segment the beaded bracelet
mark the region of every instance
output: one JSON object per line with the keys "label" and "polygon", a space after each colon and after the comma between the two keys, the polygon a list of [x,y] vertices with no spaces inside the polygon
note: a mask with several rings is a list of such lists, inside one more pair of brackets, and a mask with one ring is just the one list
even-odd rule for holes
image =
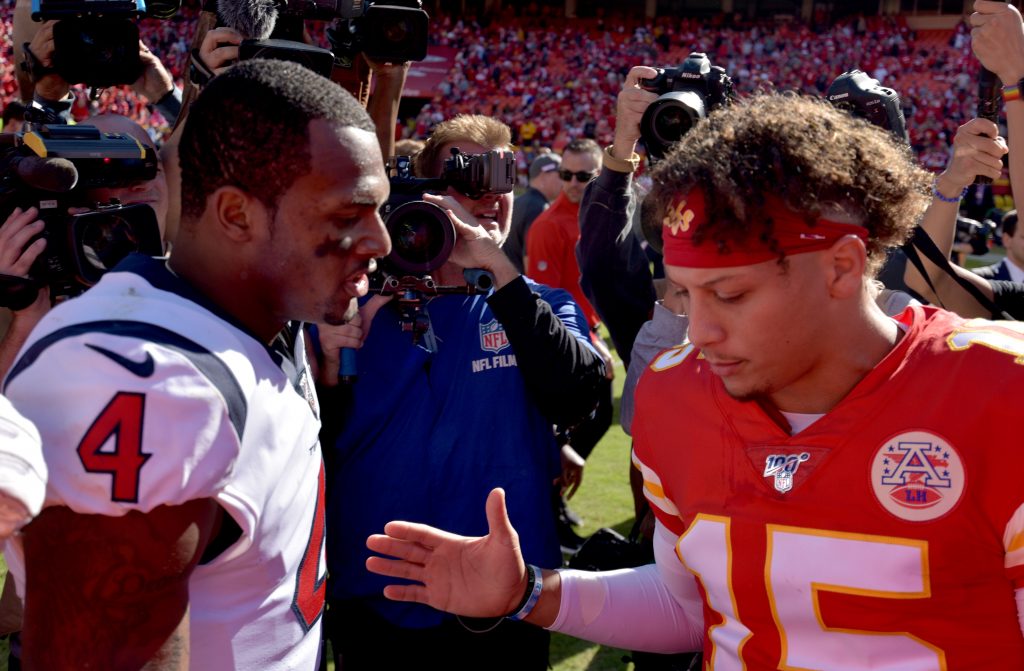
{"label": "beaded bracelet", "polygon": [[538,567],[531,565],[527,565],[528,579],[528,585],[520,606],[515,612],[507,617],[510,619],[520,621],[526,618],[536,605],[539,600],[543,586],[541,571]]}
{"label": "beaded bracelet", "polygon": [[936,178],[933,183],[933,195],[943,202],[950,203],[958,203],[967,196],[969,187],[965,187],[959,196],[951,198],[944,195],[938,190],[938,179]]}
{"label": "beaded bracelet", "polygon": [[1002,87],[1002,95],[1004,103],[1005,103],[1021,99],[1020,82],[1016,84],[1008,85]]}

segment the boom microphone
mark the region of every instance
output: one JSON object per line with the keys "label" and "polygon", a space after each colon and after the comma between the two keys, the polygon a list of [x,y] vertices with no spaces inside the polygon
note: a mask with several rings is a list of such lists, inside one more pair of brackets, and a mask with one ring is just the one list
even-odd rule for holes
{"label": "boom microphone", "polygon": [[78,181],[78,171],[70,160],[62,158],[43,158],[35,156],[14,156],[8,160],[8,166],[14,170],[19,178],[28,186],[41,190],[58,193],[68,192],[75,187]]}
{"label": "boom microphone", "polygon": [[273,31],[277,21],[278,13],[277,5],[274,0],[217,0],[217,13],[226,26],[235,29],[246,39],[263,40],[269,38]]}

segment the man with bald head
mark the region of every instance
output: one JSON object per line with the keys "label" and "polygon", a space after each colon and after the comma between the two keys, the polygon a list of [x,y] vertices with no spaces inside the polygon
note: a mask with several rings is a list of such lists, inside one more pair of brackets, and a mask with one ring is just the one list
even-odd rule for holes
{"label": "man with bald head", "polygon": [[324,595],[324,478],[319,441],[319,408],[307,364],[300,321],[343,323],[365,291],[372,258],[388,254],[389,243],[378,213],[390,190],[372,122],[358,102],[337,85],[292,62],[251,60],[213,79],[192,106],[180,146],[184,216],[170,260],[131,255],[84,295],[58,306],[39,324],[8,375],[4,390],[15,406],[40,428],[49,476],[45,509],[5,553],[25,602],[23,659],[34,668],[317,669]]}

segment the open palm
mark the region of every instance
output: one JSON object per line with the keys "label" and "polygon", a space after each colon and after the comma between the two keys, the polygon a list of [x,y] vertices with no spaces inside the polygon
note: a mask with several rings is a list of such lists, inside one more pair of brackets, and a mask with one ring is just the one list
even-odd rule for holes
{"label": "open palm", "polygon": [[399,521],[387,523],[384,534],[369,536],[366,546],[375,552],[395,558],[369,557],[366,563],[368,570],[382,575],[410,580],[418,584],[386,586],[384,594],[389,599],[422,603],[446,612],[473,617],[495,617],[507,615],[517,607],[526,589],[526,571],[519,545],[519,539],[508,518],[503,490],[495,489],[489,495],[486,506],[489,531],[484,537],[466,537],[453,534],[426,525]]}

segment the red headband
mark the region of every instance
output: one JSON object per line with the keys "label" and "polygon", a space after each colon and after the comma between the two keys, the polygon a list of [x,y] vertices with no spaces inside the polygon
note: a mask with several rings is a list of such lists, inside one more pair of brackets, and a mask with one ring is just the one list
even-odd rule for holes
{"label": "red headband", "polygon": [[665,265],[692,268],[712,268],[751,265],[777,259],[780,251],[787,255],[802,254],[827,249],[844,236],[854,234],[866,243],[868,238],[867,230],[860,225],[840,223],[821,218],[810,224],[799,214],[787,207],[778,196],[766,195],[765,215],[771,217],[773,223],[772,236],[778,243],[777,249],[773,249],[757,235],[750,235],[744,240],[729,243],[729,251],[721,252],[713,240],[704,239],[701,244],[694,243],[694,232],[709,221],[703,190],[695,189],[688,194],[676,196],[662,221],[662,233]]}

